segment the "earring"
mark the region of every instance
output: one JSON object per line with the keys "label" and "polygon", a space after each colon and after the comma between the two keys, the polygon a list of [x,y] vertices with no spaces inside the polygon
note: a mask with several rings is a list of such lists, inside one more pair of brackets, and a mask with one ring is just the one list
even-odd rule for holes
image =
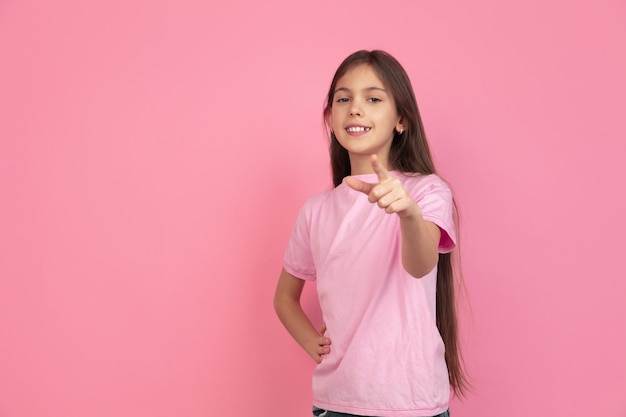
{"label": "earring", "polygon": [[398,130],[398,134],[402,135],[404,130],[401,128]]}

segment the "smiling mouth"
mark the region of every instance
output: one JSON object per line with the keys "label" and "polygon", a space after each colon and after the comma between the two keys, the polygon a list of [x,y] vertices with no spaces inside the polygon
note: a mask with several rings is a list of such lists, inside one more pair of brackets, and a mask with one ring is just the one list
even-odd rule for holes
{"label": "smiling mouth", "polygon": [[364,127],[358,126],[360,127],[350,127],[346,128],[346,131],[351,133],[355,133],[366,132],[370,130],[372,128],[368,127]]}

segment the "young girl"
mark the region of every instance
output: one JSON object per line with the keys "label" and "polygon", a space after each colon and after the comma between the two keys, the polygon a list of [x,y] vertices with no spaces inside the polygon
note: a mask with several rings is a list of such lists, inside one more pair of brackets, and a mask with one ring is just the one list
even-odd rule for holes
{"label": "young girl", "polygon": [[[318,194],[308,200],[300,212],[290,238],[274,300],[276,312],[289,333],[318,364],[313,374],[314,416],[369,416],[392,417],[448,416],[449,386],[462,395],[466,383],[457,343],[454,289],[450,254],[456,242],[454,201],[449,187],[436,174],[411,84],[402,66],[388,53],[375,51],[357,51],[345,59],[336,72],[328,93],[324,115],[331,139],[330,150],[334,189]],[[316,280],[324,324],[320,331],[316,330],[299,303],[305,281]]]}

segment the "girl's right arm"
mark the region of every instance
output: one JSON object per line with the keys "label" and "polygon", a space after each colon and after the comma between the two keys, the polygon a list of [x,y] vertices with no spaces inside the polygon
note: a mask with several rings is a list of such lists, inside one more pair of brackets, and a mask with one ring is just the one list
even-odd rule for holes
{"label": "girl's right arm", "polygon": [[280,276],[274,299],[274,307],[279,318],[289,333],[312,358],[316,363],[320,363],[325,355],[329,353],[331,341],[325,336],[316,330],[308,317],[304,312],[300,303],[300,299],[305,283],[305,281],[294,276],[283,269]]}

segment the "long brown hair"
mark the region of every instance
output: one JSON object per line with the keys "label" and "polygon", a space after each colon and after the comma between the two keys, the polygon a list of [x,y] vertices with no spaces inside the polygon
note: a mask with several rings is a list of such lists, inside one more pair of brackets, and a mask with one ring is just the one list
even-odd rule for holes
{"label": "long brown hair", "polygon": [[[370,66],[381,80],[395,101],[397,111],[405,127],[402,133],[396,132],[391,145],[388,164],[393,169],[409,173],[436,174],[435,168],[424,130],[413,89],[407,73],[398,61],[388,53],[378,50],[367,51],[361,50],[350,55],[344,60],[335,73],[325,102],[324,121],[331,112],[337,82],[349,70],[359,65],[365,64]],[[453,254],[439,254],[436,293],[436,323],[445,346],[445,356],[450,384],[456,394],[462,397],[469,387],[468,378],[460,349],[457,320],[455,290],[455,269],[452,260]],[[333,181],[335,187],[342,183],[343,178],[351,174],[349,155],[346,149],[341,146],[331,130],[330,135],[330,152]],[[458,217],[455,202],[454,212],[456,226],[458,229]]]}

